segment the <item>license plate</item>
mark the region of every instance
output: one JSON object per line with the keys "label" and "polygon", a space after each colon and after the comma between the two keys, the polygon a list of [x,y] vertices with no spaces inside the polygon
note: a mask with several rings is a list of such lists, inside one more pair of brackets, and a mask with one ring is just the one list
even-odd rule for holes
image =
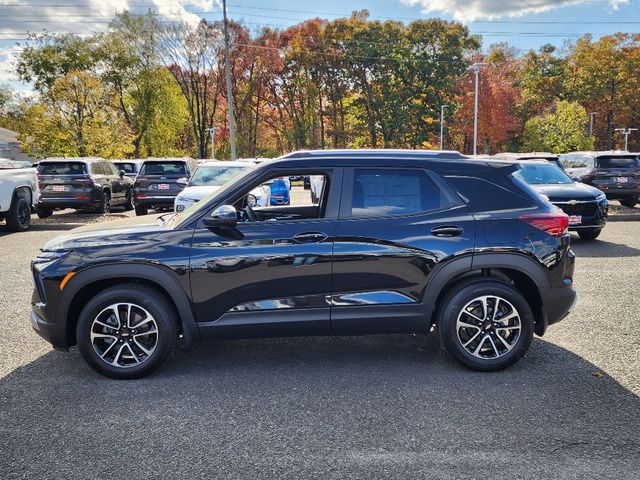
{"label": "license plate", "polygon": [[628,177],[616,177],[616,182],[619,183],[628,183]]}
{"label": "license plate", "polygon": [[53,185],[52,188],[53,191],[59,192],[63,192],[68,190],[68,187],[63,185]]}
{"label": "license plate", "polygon": [[165,190],[166,190],[170,189],[170,185],[168,184],[158,184],[158,189]]}
{"label": "license plate", "polygon": [[581,224],[582,222],[582,216],[580,215],[572,215],[570,216],[569,217],[569,223],[570,225],[574,225]]}

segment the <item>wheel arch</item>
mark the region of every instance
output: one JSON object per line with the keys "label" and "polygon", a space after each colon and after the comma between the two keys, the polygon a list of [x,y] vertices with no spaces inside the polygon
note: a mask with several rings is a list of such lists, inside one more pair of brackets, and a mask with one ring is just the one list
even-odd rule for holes
{"label": "wheel arch", "polygon": [[428,283],[424,301],[427,307],[427,316],[430,320],[429,328],[435,324],[437,309],[449,291],[461,283],[474,278],[500,281],[512,285],[520,291],[531,307],[534,314],[536,334],[543,335],[548,323],[543,307],[541,289],[550,287],[547,277],[539,263],[523,254],[511,253],[484,253],[452,260],[435,272],[432,280]]}
{"label": "wheel arch", "polygon": [[185,291],[176,278],[165,267],[154,265],[134,263],[94,266],[81,270],[70,279],[64,289],[64,294],[58,307],[57,317],[66,321],[67,344],[70,346],[76,344],[75,331],[79,315],[87,300],[97,293],[107,288],[124,283],[138,283],[155,289],[167,298],[172,304],[176,310],[186,346],[190,346],[194,340],[199,340],[200,336],[196,323],[191,303]]}
{"label": "wheel arch", "polygon": [[22,195],[28,195],[27,200],[29,201],[30,207],[33,205],[33,192],[31,188],[31,186],[24,184],[26,185],[22,185],[15,187],[13,195],[13,198],[17,198],[21,196]]}

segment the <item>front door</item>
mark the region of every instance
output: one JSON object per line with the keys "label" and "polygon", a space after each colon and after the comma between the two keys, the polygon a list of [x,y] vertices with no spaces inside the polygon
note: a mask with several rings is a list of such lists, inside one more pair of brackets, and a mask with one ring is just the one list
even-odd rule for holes
{"label": "front door", "polygon": [[[308,172],[297,172],[296,176],[311,173],[326,175],[325,190],[315,204],[311,198],[311,192],[304,189],[302,182],[292,182],[288,180],[290,173],[266,174],[253,182],[235,198],[228,201],[238,210],[239,221],[236,227],[231,229],[208,228],[201,224],[196,227],[193,238],[190,261],[192,294],[200,330],[205,338],[219,338],[288,335],[325,335],[330,333],[331,265],[341,183],[341,171],[331,170]],[[258,207],[255,202],[262,189],[268,189],[273,179],[286,177],[291,192],[289,205]]]}

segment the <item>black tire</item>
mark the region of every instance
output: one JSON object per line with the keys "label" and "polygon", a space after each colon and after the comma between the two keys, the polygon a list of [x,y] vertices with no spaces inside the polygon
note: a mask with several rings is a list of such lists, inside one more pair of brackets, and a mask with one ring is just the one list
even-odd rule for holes
{"label": "black tire", "polygon": [[603,229],[582,229],[577,232],[581,239],[586,240],[594,240],[598,238],[602,230]]}
{"label": "black tire", "polygon": [[36,213],[37,215],[40,219],[44,219],[49,217],[53,214],[53,210],[41,207],[37,207],[36,209]]}
{"label": "black tire", "polygon": [[147,207],[143,205],[135,205],[135,210],[136,216],[142,216],[147,215],[148,211]]}
{"label": "black tire", "polygon": [[124,209],[126,211],[130,211],[134,209],[135,207],[133,199],[133,194],[132,190],[128,189],[125,200]]}
{"label": "black tire", "polygon": [[102,193],[102,197],[101,201],[99,205],[96,209],[95,212],[98,214],[109,214],[111,211],[111,198],[108,192],[106,192],[106,191]]}
{"label": "black tire", "polygon": [[18,193],[13,200],[9,211],[5,219],[8,230],[14,232],[20,232],[25,231],[29,228],[31,219],[31,208],[28,199]]}
{"label": "black tire", "polygon": [[[463,283],[449,292],[439,306],[437,316],[437,327],[443,346],[449,355],[468,368],[480,371],[498,371],[510,366],[519,360],[527,351],[532,341],[534,330],[534,320],[532,311],[527,301],[519,291],[510,285],[496,281],[474,279]],[[473,317],[463,317],[462,310],[471,302],[482,296],[495,296],[507,301],[500,304],[499,310],[511,307],[515,308],[519,320],[520,330],[518,334],[511,330],[502,330],[503,338],[507,339],[505,335],[513,335],[510,351],[494,336],[491,340],[485,337],[502,334],[491,326],[497,323],[486,320],[490,324],[489,329],[485,330],[486,326],[468,328],[462,327],[460,334],[457,324],[459,314],[463,319],[468,320]],[[469,349],[475,349],[481,343],[479,355],[482,355],[484,348],[494,344],[498,346],[492,348],[496,356],[480,358],[463,346],[463,341],[459,336],[468,334],[469,338],[473,336],[471,332],[479,334],[477,343],[473,342],[469,345]],[[498,351],[501,347],[505,352],[500,355]],[[490,299],[487,303],[492,304]]]}
{"label": "black tire", "polygon": [[[178,329],[177,315],[172,305],[154,289],[136,284],[124,284],[109,288],[96,295],[89,301],[80,314],[76,329],[76,339],[81,354],[89,366],[99,373],[111,378],[122,379],[130,379],[143,377],[162,365],[171,354],[177,341]],[[94,325],[94,321],[107,307],[120,303],[132,303],[142,312],[144,308],[153,318],[157,329],[154,350],[147,356],[132,342],[136,329],[130,329],[126,332],[116,332],[116,328],[105,329],[99,324]],[[103,329],[103,333],[108,333],[120,339],[113,342],[116,348],[109,351],[108,345],[102,352],[109,361],[114,354],[117,366],[102,359],[94,347],[91,337],[92,329]],[[131,326],[142,323],[145,317],[134,314]],[[140,363],[132,363],[135,355],[134,350],[140,354]],[[101,316],[101,320],[106,322],[105,317]],[[125,310],[120,313],[126,316]],[[128,329],[121,326],[123,331]]]}
{"label": "black tire", "polygon": [[631,198],[627,198],[619,200],[620,204],[624,206],[630,208],[634,208],[640,199],[637,197],[633,197]]}

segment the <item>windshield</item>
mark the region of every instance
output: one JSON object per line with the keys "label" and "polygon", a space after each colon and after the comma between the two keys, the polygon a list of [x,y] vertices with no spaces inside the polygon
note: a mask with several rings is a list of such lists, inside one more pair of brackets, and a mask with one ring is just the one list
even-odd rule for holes
{"label": "windshield", "polygon": [[245,182],[244,178],[254,170],[249,165],[249,168],[242,168],[239,174],[236,175],[229,179],[224,185],[205,196],[198,202],[185,209],[183,212],[176,214],[168,219],[164,225],[166,228],[173,228],[179,224],[190,220],[190,218],[198,215],[201,207],[209,202],[209,200],[219,195],[224,195],[227,189],[231,188],[238,183]]}
{"label": "windshield", "polygon": [[221,186],[225,184],[248,169],[248,167],[238,166],[210,165],[200,165],[190,180],[189,186]]}
{"label": "windshield", "polygon": [[186,175],[186,167],[185,162],[179,161],[168,161],[164,162],[145,162],[140,169],[140,175],[164,175],[175,174]]}
{"label": "windshield", "polygon": [[640,163],[638,157],[630,156],[604,156],[597,158],[597,167],[605,169],[610,168],[636,168],[640,167]]}
{"label": "windshield", "polygon": [[118,162],[117,164],[116,162],[116,167],[120,170],[125,172],[126,173],[135,173],[135,164],[133,163],[126,163]]}
{"label": "windshield", "polygon": [[542,163],[538,164],[523,164],[518,171],[514,172],[514,174],[522,179],[527,183],[531,185],[558,184],[570,184],[574,182],[571,178],[555,165],[548,163]]}
{"label": "windshield", "polygon": [[81,162],[42,162],[38,165],[37,170],[40,175],[85,175],[86,171],[85,164]]}

